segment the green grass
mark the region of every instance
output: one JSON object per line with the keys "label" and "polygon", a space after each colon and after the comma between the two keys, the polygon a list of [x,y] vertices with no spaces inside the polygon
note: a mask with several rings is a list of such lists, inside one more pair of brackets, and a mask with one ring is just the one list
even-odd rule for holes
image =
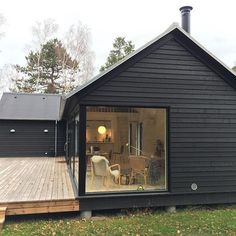
{"label": "green grass", "polygon": [[236,206],[221,207],[207,208],[192,208],[178,209],[176,213],[167,213],[164,211],[158,210],[127,211],[122,214],[111,214],[89,220],[82,220],[73,215],[62,215],[56,218],[38,217],[32,221],[27,218],[7,219],[1,235],[6,236],[15,236],[20,235],[24,236],[37,235],[81,235],[133,235],[137,236],[146,235],[200,235],[224,235],[228,236],[232,235],[236,235]]}

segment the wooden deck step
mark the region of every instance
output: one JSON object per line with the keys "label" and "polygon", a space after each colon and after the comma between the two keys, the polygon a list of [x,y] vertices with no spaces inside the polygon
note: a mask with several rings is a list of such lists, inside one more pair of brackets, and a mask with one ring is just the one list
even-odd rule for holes
{"label": "wooden deck step", "polygon": [[5,218],[7,207],[0,207],[0,230],[1,230],[5,221]]}
{"label": "wooden deck step", "polygon": [[[48,201],[43,201],[23,202],[15,202],[5,203],[7,207],[5,211],[5,215],[15,215],[36,214],[48,213],[65,212],[80,211],[79,201],[75,199],[70,199],[72,200],[58,200],[52,201],[54,200]],[[1,208],[1,202],[0,204],[0,210]]]}

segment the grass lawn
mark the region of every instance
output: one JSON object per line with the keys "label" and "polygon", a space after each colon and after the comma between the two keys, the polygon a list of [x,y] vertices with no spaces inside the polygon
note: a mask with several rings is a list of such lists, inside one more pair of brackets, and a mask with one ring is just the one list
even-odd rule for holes
{"label": "grass lawn", "polygon": [[101,216],[101,214],[90,220],[81,220],[74,214],[72,215],[62,214],[55,216],[34,216],[34,219],[30,219],[29,216],[21,218],[7,218],[6,222],[2,231],[0,234],[4,236],[15,236],[20,235],[24,236],[37,235],[51,235],[49,236],[58,235],[112,235],[133,235],[137,236],[146,235],[202,235],[200,236],[209,235],[236,235],[236,206],[218,206],[213,207],[196,207],[192,208],[178,209],[176,213],[168,213],[162,210],[137,210],[125,211],[121,214],[113,214],[107,213]]}

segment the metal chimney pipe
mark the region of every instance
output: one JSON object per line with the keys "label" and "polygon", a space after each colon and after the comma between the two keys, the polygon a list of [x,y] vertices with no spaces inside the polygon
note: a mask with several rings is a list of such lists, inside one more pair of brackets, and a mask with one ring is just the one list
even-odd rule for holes
{"label": "metal chimney pipe", "polygon": [[194,8],[190,6],[184,6],[179,9],[181,11],[182,19],[182,28],[187,32],[190,34],[190,11]]}

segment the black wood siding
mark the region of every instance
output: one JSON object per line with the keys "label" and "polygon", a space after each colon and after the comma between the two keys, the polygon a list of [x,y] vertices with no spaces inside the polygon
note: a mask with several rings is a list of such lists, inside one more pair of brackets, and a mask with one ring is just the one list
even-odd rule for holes
{"label": "black wood siding", "polygon": [[[9,120],[0,120],[0,156],[5,157],[17,157],[26,156],[30,157],[35,156],[55,156],[55,121],[31,121]],[[10,129],[15,129],[15,133],[10,133]],[[44,129],[48,129],[48,133],[44,133]],[[59,150],[60,148],[61,142],[59,142]]]}
{"label": "black wood siding", "polygon": [[170,107],[169,112],[169,168],[170,191],[173,193],[184,193],[191,192],[191,183],[197,183],[199,189],[194,193],[207,192],[215,192],[236,191],[236,91],[222,78],[177,41],[178,40],[172,39],[158,49],[152,52],[118,75],[108,81],[101,86],[90,92],[82,99],[81,104],[94,105],[106,105],[156,107]]}

